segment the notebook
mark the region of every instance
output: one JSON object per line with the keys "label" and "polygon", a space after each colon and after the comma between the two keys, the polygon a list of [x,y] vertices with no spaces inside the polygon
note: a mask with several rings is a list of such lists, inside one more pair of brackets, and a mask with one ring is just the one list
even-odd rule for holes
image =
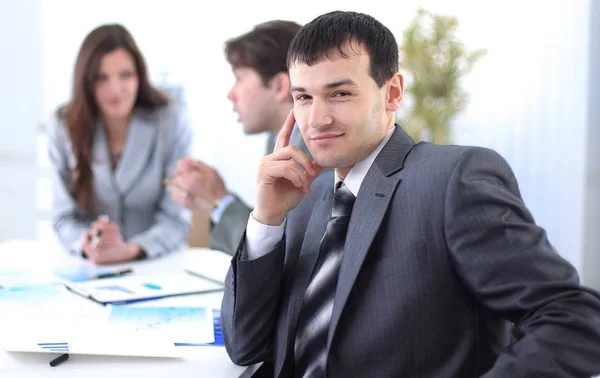
{"label": "notebook", "polygon": [[68,283],[67,287],[75,293],[104,305],[118,305],[157,299],[174,296],[205,293],[223,290],[223,285],[213,280],[190,274],[184,271],[171,272],[152,274],[139,274],[75,283]]}

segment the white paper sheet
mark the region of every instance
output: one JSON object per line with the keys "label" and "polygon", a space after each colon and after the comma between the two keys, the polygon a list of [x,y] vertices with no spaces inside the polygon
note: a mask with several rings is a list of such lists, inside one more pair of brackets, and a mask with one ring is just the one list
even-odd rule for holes
{"label": "white paper sheet", "polygon": [[177,344],[208,344],[214,342],[214,322],[212,309],[201,307],[164,307],[150,306],[146,307],[112,306],[109,320],[109,327],[114,330],[121,331],[135,331],[144,334],[158,334],[166,338],[170,338]]}
{"label": "white paper sheet", "polygon": [[53,284],[62,283],[61,279],[52,273],[45,271],[23,270],[16,271],[0,271],[0,289],[12,289],[30,287],[34,287]]}
{"label": "white paper sheet", "polygon": [[63,285],[49,285],[47,286],[32,287],[19,289],[0,289],[0,322],[4,323],[9,321],[9,319],[20,319],[18,320],[30,319],[35,322],[55,321],[68,318],[73,318],[79,316],[79,308],[71,295]]}

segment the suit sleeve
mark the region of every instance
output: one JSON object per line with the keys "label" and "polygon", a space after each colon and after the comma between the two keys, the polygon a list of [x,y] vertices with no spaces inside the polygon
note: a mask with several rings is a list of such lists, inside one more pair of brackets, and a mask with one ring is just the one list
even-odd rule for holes
{"label": "suit sleeve", "polygon": [[218,222],[213,225],[210,237],[210,248],[224,252],[233,255],[236,251],[244,234],[252,208],[249,207],[236,196],[234,199],[227,207],[222,214]]}
{"label": "suit sleeve", "polygon": [[224,295],[221,310],[221,321],[226,349],[232,361],[236,364],[244,366],[272,360],[272,351],[276,320],[279,308],[285,251],[285,236],[274,250],[256,259],[250,260],[246,259],[245,243],[242,242],[232,260],[232,264],[226,277]]}
{"label": "suit sleeve", "polygon": [[69,186],[71,182],[71,170],[68,163],[68,158],[70,155],[67,139],[67,135],[61,122],[54,118],[48,125],[47,132],[47,151],[50,164],[51,206],[51,220],[52,226],[63,248],[75,256],[82,256],[82,251],[83,237],[87,232],[91,224],[91,219],[88,219],[79,213],[77,203],[74,197],[69,190]]}
{"label": "suit sleeve", "polygon": [[492,367],[483,377],[539,378],[548,377],[589,377],[600,373],[600,301],[597,293],[580,285],[576,269],[558,254],[551,245],[544,230],[537,225],[522,200],[515,176],[506,162],[496,152],[478,147],[465,153],[455,167],[448,184],[445,200],[445,231],[447,244],[460,276],[468,288],[482,305],[498,313],[516,325],[517,342],[505,348]]}
{"label": "suit sleeve", "polygon": [[[162,186],[160,199],[156,213],[154,225],[144,232],[132,237],[128,242],[139,245],[145,252],[148,258],[156,258],[180,248],[185,242],[191,227],[191,212],[175,203],[162,183],[157,184]],[[164,179],[172,176],[175,170],[177,161],[191,155],[192,140],[193,134],[184,109],[179,109],[176,114],[174,125],[170,128],[171,132],[164,163]]]}

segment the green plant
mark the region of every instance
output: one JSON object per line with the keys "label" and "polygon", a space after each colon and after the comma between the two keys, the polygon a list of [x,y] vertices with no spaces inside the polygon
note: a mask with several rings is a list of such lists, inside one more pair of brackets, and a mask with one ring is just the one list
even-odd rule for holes
{"label": "green plant", "polygon": [[456,17],[433,14],[420,8],[408,28],[403,31],[403,40],[399,46],[400,60],[400,69],[405,79],[405,95],[410,103],[396,121],[417,141],[426,140],[439,144],[451,143],[451,122],[454,116],[464,109],[468,101],[468,95],[462,86],[462,78],[471,71],[475,62],[485,55],[486,50],[480,49],[469,52],[455,34],[459,23]]}

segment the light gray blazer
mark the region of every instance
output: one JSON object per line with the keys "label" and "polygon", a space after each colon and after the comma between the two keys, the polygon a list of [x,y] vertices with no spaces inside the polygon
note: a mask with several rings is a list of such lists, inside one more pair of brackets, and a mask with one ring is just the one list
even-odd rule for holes
{"label": "light gray blazer", "polygon": [[[158,257],[184,246],[190,230],[191,213],[173,202],[163,183],[164,179],[173,175],[177,160],[190,155],[192,132],[184,111],[174,104],[151,111],[139,109],[135,112],[129,127],[126,143],[120,160],[114,172],[111,168],[108,141],[101,122],[97,122],[92,142],[92,164],[93,184],[100,214],[106,214],[119,225],[124,241],[137,244],[144,250],[149,258]],[[52,225],[63,247],[72,254],[81,255],[82,238],[96,217],[83,216],[80,212],[74,197],[69,190],[75,160],[66,127],[60,120],[55,119],[48,126],[48,152],[51,164],[52,207],[51,214]]]}
{"label": "light gray blazer", "polygon": [[[211,231],[210,240],[210,248],[222,251],[233,255],[236,251],[239,245],[241,238],[244,233],[248,220],[248,218],[253,209],[243,202],[239,197],[234,195],[235,199],[224,211],[218,223],[214,224]],[[311,156],[309,151],[299,130],[297,130],[290,143],[294,145],[309,156]],[[267,142],[265,150],[266,155],[272,153],[275,142],[275,137],[271,135]]]}

